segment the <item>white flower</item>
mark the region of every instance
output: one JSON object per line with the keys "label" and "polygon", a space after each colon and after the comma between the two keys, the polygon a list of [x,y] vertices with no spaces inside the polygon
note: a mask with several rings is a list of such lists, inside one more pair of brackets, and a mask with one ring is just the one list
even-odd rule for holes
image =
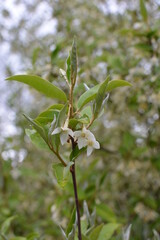
{"label": "white flower", "polygon": [[87,156],[90,156],[94,148],[97,149],[101,148],[100,147],[99,143],[100,142],[96,141],[95,137],[91,131],[87,130],[84,126],[82,130],[83,131],[75,131],[74,133],[74,137],[77,138],[78,148],[80,149],[87,146]]}
{"label": "white flower", "polygon": [[63,127],[59,127],[55,129],[54,130],[52,133],[52,135],[55,135],[60,133],[60,140],[62,145],[64,145],[66,142],[67,144],[67,142],[69,135],[72,137],[73,137],[73,131],[69,128],[65,126]]}
{"label": "white flower", "polygon": [[78,148],[80,149],[86,146],[87,146],[87,139],[88,139],[91,132],[84,127],[83,127],[82,131],[75,131],[74,134],[75,138],[79,139],[78,140],[77,142],[78,144]]}
{"label": "white flower", "polygon": [[91,138],[87,140],[87,156],[90,156],[93,150],[96,149],[100,149],[100,145],[98,141],[96,141],[95,136],[93,139],[91,136]]}

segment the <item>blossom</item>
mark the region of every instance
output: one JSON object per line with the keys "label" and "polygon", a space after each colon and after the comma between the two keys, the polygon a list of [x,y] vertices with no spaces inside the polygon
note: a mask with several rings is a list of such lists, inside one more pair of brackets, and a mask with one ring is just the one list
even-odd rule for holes
{"label": "blossom", "polygon": [[93,150],[95,149],[99,149],[100,147],[100,145],[98,141],[96,141],[95,137],[93,138],[91,138],[87,140],[87,156],[90,156]]}
{"label": "blossom", "polygon": [[78,148],[80,149],[87,146],[87,156],[90,156],[94,148],[97,149],[101,148],[100,147],[100,145],[98,141],[96,141],[94,134],[89,130],[87,130],[84,126],[82,130],[83,131],[75,131],[74,133],[74,137],[78,139],[77,140]]}
{"label": "blossom", "polygon": [[73,137],[73,131],[69,128],[65,126],[61,127],[59,127],[55,128],[53,132],[52,131],[52,135],[55,135],[60,133],[60,140],[62,145],[65,145],[63,144],[67,143],[69,135],[72,137]]}

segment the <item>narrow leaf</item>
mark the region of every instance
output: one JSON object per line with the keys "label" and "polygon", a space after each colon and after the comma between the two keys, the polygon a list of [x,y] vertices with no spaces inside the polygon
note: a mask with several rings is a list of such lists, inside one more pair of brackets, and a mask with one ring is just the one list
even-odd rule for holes
{"label": "narrow leaf", "polygon": [[66,112],[68,105],[68,104],[67,102],[61,110],[60,110],[57,122],[57,126],[55,127],[58,127],[63,126],[66,119]]}
{"label": "narrow leaf", "polygon": [[74,208],[72,212],[70,220],[66,231],[67,235],[68,237],[68,235],[72,230],[72,228],[75,222],[76,216],[76,209]]}
{"label": "narrow leaf", "polygon": [[82,240],[90,240],[88,237],[82,234]]}
{"label": "narrow leaf", "polygon": [[62,163],[57,163],[52,165],[54,174],[57,180],[57,182],[60,186],[60,187],[64,188],[68,181],[69,174],[69,170],[67,175],[66,170],[65,168],[67,168],[63,166]]}
{"label": "narrow leaf", "polygon": [[86,150],[86,147],[83,148],[79,150],[77,145],[73,150],[70,155],[70,161],[74,161],[78,156]]}
{"label": "narrow leaf", "polygon": [[107,86],[108,85],[109,77],[107,77],[107,78],[101,85],[96,95],[95,104],[94,102],[93,109],[94,116],[96,119],[101,109],[103,101],[104,100]]}
{"label": "narrow leaf", "polygon": [[122,233],[123,239],[124,240],[129,240],[130,238],[130,234],[132,225],[130,224],[125,231],[124,229]]}
{"label": "narrow leaf", "polygon": [[65,232],[64,231],[61,226],[59,226],[64,240],[68,240],[68,239]]}
{"label": "narrow leaf", "polygon": [[116,222],[117,220],[116,221],[116,216],[112,210],[105,204],[100,204],[96,206],[96,211],[97,215],[101,217],[104,221],[112,222]]}
{"label": "narrow leaf", "polygon": [[63,104],[55,104],[51,106],[43,112],[41,112],[35,120],[36,121],[40,122],[38,123],[46,124],[53,121],[55,115],[58,116],[59,112],[64,106]]}
{"label": "narrow leaf", "polygon": [[45,141],[46,142],[47,142],[47,138],[44,130],[39,124],[38,126],[38,123],[28,116],[27,116],[24,114],[23,114],[25,118],[29,121],[34,128],[40,135]]}
{"label": "narrow leaf", "polygon": [[43,139],[36,130],[32,129],[25,129],[26,134],[30,139],[33,144],[37,147],[41,149],[49,150],[49,148],[45,141]]}
{"label": "narrow leaf", "polygon": [[100,233],[97,240],[109,240],[117,229],[120,227],[120,224],[110,223],[105,225],[104,225],[100,232]]}
{"label": "narrow leaf", "polygon": [[85,236],[88,226],[88,222],[86,218],[84,219],[82,219],[81,222],[81,230],[82,234],[84,234]]}
{"label": "narrow leaf", "polygon": [[101,230],[104,224],[102,224],[98,226],[93,229],[89,236],[90,240],[97,240]]}
{"label": "narrow leaf", "polygon": [[71,81],[71,65],[70,52],[66,62],[66,73],[69,84]]}
{"label": "narrow leaf", "polygon": [[55,99],[57,99],[66,102],[67,98],[65,93],[60,89],[59,88],[48,81],[38,76],[28,75],[16,75],[8,78],[5,80],[13,80],[24,83],[32,87],[38,91],[42,93],[48,97]]}
{"label": "narrow leaf", "polygon": [[[83,94],[81,96],[78,101],[78,104],[77,105],[79,109],[80,109],[85,105],[94,99],[95,99],[97,93],[101,85],[102,84],[99,84],[95,86],[87,91]],[[131,86],[133,85],[128,82],[123,80],[111,80],[108,84],[106,88],[106,92],[109,92],[116,88],[120,87]]]}
{"label": "narrow leaf", "polygon": [[81,112],[82,117],[83,115],[87,115],[90,120],[92,119],[92,111],[91,106],[86,106],[88,107],[85,107]]}

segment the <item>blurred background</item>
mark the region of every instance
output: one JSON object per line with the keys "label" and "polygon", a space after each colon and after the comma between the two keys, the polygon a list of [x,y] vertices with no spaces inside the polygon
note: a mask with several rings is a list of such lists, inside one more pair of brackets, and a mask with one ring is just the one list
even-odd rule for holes
{"label": "blurred background", "polygon": [[22,84],[16,83],[7,83],[3,80],[8,76],[21,73],[28,73],[42,76],[67,91],[63,80],[59,74],[59,68],[65,68],[65,61],[72,44],[73,36],[77,36],[78,48],[78,81],[81,87],[77,93],[78,97],[85,91],[83,83],[91,87],[101,82],[109,75],[114,79],[124,79],[133,84],[133,88],[119,88],[112,92],[106,105],[104,115],[97,121],[92,129],[101,145],[101,150],[95,151],[90,158],[79,158],[77,162],[77,168],[80,204],[86,199],[91,211],[96,208],[98,223],[105,222],[117,222],[125,226],[132,223],[132,236],[135,240],[151,238],[153,229],[160,230],[160,94],[160,0],[141,1],[137,0],[95,0],[91,1],[79,0],[64,1],[60,0],[6,0],[1,2],[0,7],[0,77],[1,81],[0,94],[0,194],[0,223],[10,216],[19,215],[12,226],[11,232],[17,235],[25,236],[32,232],[37,232],[45,236],[45,239],[61,239],[58,224],[65,228],[74,204],[72,185],[70,181],[64,190],[60,189],[52,175],[51,164],[57,160],[49,153],[35,148],[25,134],[25,129],[29,125],[21,114],[25,113],[34,118],[47,107],[53,104],[51,100]]}

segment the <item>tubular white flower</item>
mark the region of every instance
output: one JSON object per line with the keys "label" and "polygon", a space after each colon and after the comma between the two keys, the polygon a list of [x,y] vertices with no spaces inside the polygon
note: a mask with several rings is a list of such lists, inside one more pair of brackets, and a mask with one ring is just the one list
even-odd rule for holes
{"label": "tubular white flower", "polygon": [[52,135],[55,135],[60,133],[60,140],[62,145],[65,145],[63,144],[67,143],[69,135],[73,137],[73,131],[69,128],[65,126],[63,127],[59,127],[55,129],[54,130],[52,133]]}
{"label": "tubular white flower", "polygon": [[82,131],[75,131],[74,133],[74,137],[78,139],[77,140],[78,148],[80,149],[87,146],[87,156],[90,156],[94,148],[95,149],[99,149],[100,147],[100,145],[98,141],[96,141],[95,137],[92,132],[88,130],[84,127],[83,127]]}

